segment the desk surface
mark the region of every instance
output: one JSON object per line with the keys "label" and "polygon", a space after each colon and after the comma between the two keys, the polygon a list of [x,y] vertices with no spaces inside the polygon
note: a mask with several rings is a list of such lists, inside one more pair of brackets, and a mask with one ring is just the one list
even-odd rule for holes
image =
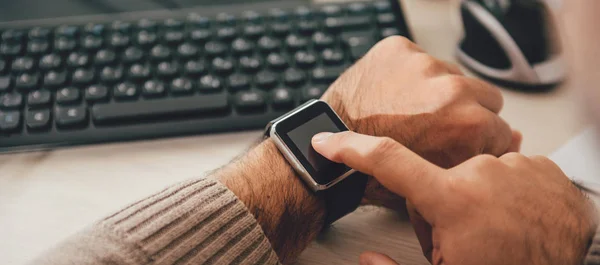
{"label": "desk surface", "polygon": [[[261,133],[254,131],[241,133],[212,135],[82,147],[43,152],[0,155],[0,264],[23,264],[66,237],[94,221],[132,201],[158,190],[167,185],[185,179],[198,176],[225,163],[248,147]],[[358,255],[364,250],[373,250],[386,253],[404,264],[428,264],[422,256],[412,229],[404,216],[382,209],[369,208],[359,210],[336,224],[329,232],[321,236],[302,256],[299,264],[358,264]],[[523,152],[529,155],[550,153],[587,125],[577,112],[578,107],[572,90],[565,87],[546,94],[525,94],[503,89],[506,104],[502,115],[512,126],[521,130],[524,135]],[[454,62],[453,51],[460,35],[457,1],[416,1],[405,1],[405,11],[417,42],[434,56]]]}

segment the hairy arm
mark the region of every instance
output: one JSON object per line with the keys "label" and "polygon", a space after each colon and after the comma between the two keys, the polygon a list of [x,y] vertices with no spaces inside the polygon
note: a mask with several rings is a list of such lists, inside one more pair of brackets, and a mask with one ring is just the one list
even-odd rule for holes
{"label": "hairy arm", "polygon": [[323,227],[325,212],[324,200],[308,189],[290,166],[271,140],[268,139],[260,143],[238,159],[213,174],[216,178],[228,187],[243,202],[259,223],[279,257],[282,263],[287,264],[297,259],[299,255],[317,235]]}

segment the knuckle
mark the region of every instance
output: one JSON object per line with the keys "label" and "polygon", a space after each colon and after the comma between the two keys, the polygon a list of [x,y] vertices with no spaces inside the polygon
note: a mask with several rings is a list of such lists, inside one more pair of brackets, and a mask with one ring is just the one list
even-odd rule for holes
{"label": "knuckle", "polygon": [[374,148],[377,150],[374,150],[376,154],[381,154],[390,153],[388,152],[394,149],[397,148],[398,143],[394,140],[388,137],[381,137],[377,143],[376,147]]}
{"label": "knuckle", "polygon": [[406,38],[401,36],[391,36],[384,39],[380,42],[381,46],[387,47],[396,50],[398,50],[413,49],[415,44],[413,42]]}
{"label": "knuckle", "polygon": [[489,169],[491,167],[496,167],[500,165],[501,163],[497,157],[491,155],[485,154],[481,155],[479,155],[471,159],[471,163],[474,168],[477,169],[485,171]]}
{"label": "knuckle", "polygon": [[434,74],[439,73],[445,70],[445,67],[443,63],[432,56],[425,53],[418,53],[413,55],[413,60],[415,60],[415,64],[417,68],[418,69],[422,70],[425,74]]}
{"label": "knuckle", "polygon": [[484,134],[488,127],[491,122],[492,116],[486,111],[480,107],[470,107],[465,110],[465,125],[467,129],[472,133],[468,134],[472,136],[475,135],[480,135]]}
{"label": "knuckle", "polygon": [[530,159],[524,155],[520,153],[514,152],[513,152],[502,155],[500,158],[501,161],[512,164],[516,166],[524,165],[529,163]]}
{"label": "knuckle", "polygon": [[463,98],[468,94],[469,80],[463,76],[451,75],[446,75],[438,78],[440,87],[442,87],[441,92],[445,93],[446,97],[453,100],[457,100]]}

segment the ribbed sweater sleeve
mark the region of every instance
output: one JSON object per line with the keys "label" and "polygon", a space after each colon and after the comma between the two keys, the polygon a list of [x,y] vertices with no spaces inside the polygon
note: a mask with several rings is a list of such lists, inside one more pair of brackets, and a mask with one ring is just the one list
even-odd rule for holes
{"label": "ribbed sweater sleeve", "polygon": [[177,184],[147,198],[137,202],[111,215],[85,230],[75,235],[37,259],[31,264],[42,265],[63,265],[67,264],[90,265],[107,265],[124,264],[131,265],[154,264],[158,265],[187,264],[280,264],[277,257],[261,228],[242,202],[229,190],[219,182],[208,178],[191,180]]}

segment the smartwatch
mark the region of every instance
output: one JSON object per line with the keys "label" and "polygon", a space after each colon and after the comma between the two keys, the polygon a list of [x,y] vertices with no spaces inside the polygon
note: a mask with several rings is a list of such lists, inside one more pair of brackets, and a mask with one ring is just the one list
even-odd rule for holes
{"label": "smartwatch", "polygon": [[319,100],[311,100],[282,116],[270,122],[266,127],[265,136],[271,138],[279,150],[308,187],[317,194],[322,194],[325,199],[326,209],[325,225],[328,225],[353,211],[359,206],[363,196],[368,178],[367,176],[345,165],[328,160],[313,149],[311,142],[313,136],[322,132],[335,132],[349,131],[347,127],[335,112],[326,102]]}

